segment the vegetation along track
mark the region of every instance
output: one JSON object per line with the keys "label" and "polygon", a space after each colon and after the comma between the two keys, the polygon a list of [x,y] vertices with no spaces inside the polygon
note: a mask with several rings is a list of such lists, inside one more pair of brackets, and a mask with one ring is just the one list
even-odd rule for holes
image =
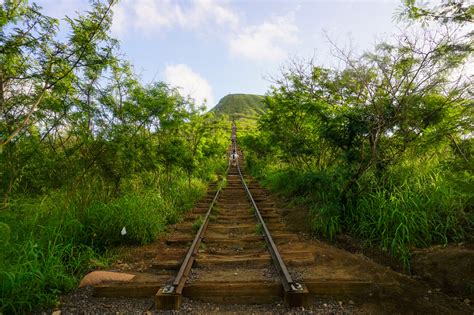
{"label": "vegetation along track", "polygon": [[[282,212],[267,191],[263,189],[250,177],[244,175],[238,163],[230,164],[220,184],[210,184],[207,194],[183,220],[172,227],[172,231],[155,243],[132,250],[125,263],[116,263],[116,268],[134,275],[133,280],[124,282],[108,281],[94,285],[94,297],[155,297],[155,304],[158,309],[179,309],[182,297],[218,304],[263,304],[278,303],[283,299],[288,306],[311,306],[319,298],[348,298],[353,303],[360,304],[364,312],[403,312],[404,307],[409,311],[428,313],[465,312],[464,308],[434,290],[429,299],[425,294],[431,290],[406,276],[393,272],[362,257],[357,256],[294,232],[290,232],[283,220]],[[234,142],[229,153],[235,148],[242,161],[242,154]],[[432,303],[431,298],[436,298],[440,303]]]}
{"label": "vegetation along track", "polygon": [[[236,144],[236,127],[233,123],[229,167],[226,171],[226,176],[217,190],[206,212],[189,217],[195,221],[184,226],[180,237],[169,239],[167,243],[175,245],[186,244],[192,241],[173,283],[163,286],[156,295],[156,304],[159,309],[178,309],[181,303],[181,297],[186,287],[186,295],[220,302],[235,303],[242,301],[257,303],[270,302],[283,297],[288,306],[302,306],[308,293],[304,285],[293,280],[278,250],[276,243],[286,243],[297,240],[294,234],[285,233],[283,226],[271,204],[265,203],[265,197],[260,190],[255,190],[256,197],[254,198],[247,184],[240,168],[238,156],[243,157]],[[295,251],[286,253],[289,258],[298,259],[310,256],[308,252]],[[262,201],[262,212],[258,207],[256,199]],[[192,240],[192,230],[198,231]]]}

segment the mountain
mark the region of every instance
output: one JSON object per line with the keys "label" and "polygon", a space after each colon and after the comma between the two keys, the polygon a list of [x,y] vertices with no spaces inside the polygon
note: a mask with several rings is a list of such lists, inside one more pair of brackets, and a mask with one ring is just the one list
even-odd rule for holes
{"label": "mountain", "polygon": [[263,96],[259,95],[247,94],[228,94],[219,101],[217,105],[210,110],[216,113],[216,115],[220,115],[224,114],[228,116],[237,120],[244,119],[256,119],[260,114],[264,113]]}

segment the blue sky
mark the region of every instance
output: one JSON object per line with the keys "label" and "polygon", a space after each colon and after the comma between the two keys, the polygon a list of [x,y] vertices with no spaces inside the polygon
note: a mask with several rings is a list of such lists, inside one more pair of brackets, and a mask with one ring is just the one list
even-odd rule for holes
{"label": "blue sky", "polygon": [[[114,9],[113,36],[121,41],[121,50],[134,66],[145,84],[157,79],[181,87],[183,93],[191,95],[199,103],[206,99],[208,108],[213,106],[227,93],[245,93],[264,94],[272,84],[268,78],[279,74],[280,69],[291,58],[314,58],[317,63],[327,66],[335,65],[337,61],[331,54],[331,47],[326,38],[325,33],[341,47],[351,46],[357,51],[369,50],[375,42],[397,32],[398,25],[394,17],[401,4],[401,0],[375,0],[371,1],[347,0],[308,0],[304,1],[290,0],[237,0],[233,1],[213,0],[122,0]],[[78,12],[82,12],[89,7],[88,0],[42,0],[34,1],[44,8],[45,14],[59,18],[67,15],[72,17]]]}

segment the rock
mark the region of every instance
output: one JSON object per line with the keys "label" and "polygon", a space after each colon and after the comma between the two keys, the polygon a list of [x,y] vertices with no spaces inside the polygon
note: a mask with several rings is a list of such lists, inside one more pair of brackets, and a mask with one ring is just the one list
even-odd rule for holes
{"label": "rock", "polygon": [[82,287],[90,285],[95,285],[105,281],[112,281],[127,282],[132,280],[136,275],[117,272],[101,271],[93,271],[85,276],[80,282],[79,287]]}
{"label": "rock", "polygon": [[349,300],[348,304],[353,305],[355,304],[353,300]]}
{"label": "rock", "polygon": [[61,310],[55,310],[57,311],[53,311],[51,315],[61,315]]}
{"label": "rock", "polygon": [[469,305],[471,301],[469,301],[471,300],[467,298],[465,299],[464,299],[463,303],[464,301],[464,303]]}

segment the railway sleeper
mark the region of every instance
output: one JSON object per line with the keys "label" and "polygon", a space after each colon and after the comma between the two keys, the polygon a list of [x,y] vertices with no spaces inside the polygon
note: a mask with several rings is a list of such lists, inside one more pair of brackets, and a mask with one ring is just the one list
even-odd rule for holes
{"label": "railway sleeper", "polygon": [[[213,296],[221,296],[232,295],[243,296],[247,290],[241,287],[245,286],[257,295],[270,295],[278,301],[281,301],[284,294],[284,291],[280,283],[276,281],[255,281],[251,282],[245,281],[221,282],[197,280],[192,283],[187,283],[184,287],[182,295],[186,297],[212,301]],[[364,297],[369,293],[382,294],[391,288],[396,287],[397,283],[381,283],[375,284],[373,281],[365,279],[305,279],[305,283],[310,295],[337,298],[348,296],[359,296]],[[163,285],[172,281],[172,275],[159,275],[147,274],[147,279],[140,275],[131,281],[127,282],[106,282],[94,285],[93,295],[96,297],[107,297],[118,298],[122,297],[137,298],[146,298],[154,296],[158,298],[158,292]],[[244,300],[239,303],[252,304],[252,300]],[[264,302],[253,301],[256,305]],[[221,303],[227,303],[225,298]]]}
{"label": "railway sleeper", "polygon": [[[222,224],[213,224],[208,227],[207,231],[225,232],[236,233],[242,232],[247,234],[255,232],[256,227],[256,223],[238,223],[234,225]],[[191,230],[194,234],[193,225],[191,222],[184,222],[174,226],[173,230],[183,233],[189,231],[191,234]],[[279,223],[267,224],[267,226],[272,232],[285,231],[285,226],[282,222],[277,222]]]}
{"label": "railway sleeper", "polygon": [[[228,235],[217,235],[205,236],[201,241],[207,244],[216,243],[228,244],[226,243],[236,243],[240,242],[244,243],[251,242],[259,242],[264,240],[264,237],[261,235],[247,235],[233,238],[229,238]],[[298,236],[290,233],[274,233],[273,237],[276,244],[284,244],[289,242],[298,240]],[[166,244],[170,245],[175,244],[185,244],[189,243],[193,241],[194,237],[185,235],[183,236],[177,236],[170,238],[166,240]]]}
{"label": "railway sleeper", "polygon": [[[237,266],[249,268],[260,268],[266,266],[271,266],[272,262],[270,254],[266,252],[262,252],[262,248],[257,252],[253,252],[233,250],[224,249],[222,250],[218,250],[214,253],[204,252],[197,254],[193,267],[235,267]],[[288,266],[303,266],[311,264],[315,262],[315,258],[313,254],[308,252],[290,252],[281,254]],[[157,270],[178,270],[184,257],[173,257],[171,258],[158,260],[152,263],[150,267]]]}
{"label": "railway sleeper", "polygon": [[[261,268],[267,266],[272,267],[272,260],[269,253],[262,253],[258,255],[254,254],[234,255],[213,255],[202,253],[203,254],[198,254],[195,263],[195,267],[234,267],[257,268]],[[287,265],[294,266],[302,266],[314,263],[314,256],[307,253],[301,253],[303,254],[282,255]]]}

